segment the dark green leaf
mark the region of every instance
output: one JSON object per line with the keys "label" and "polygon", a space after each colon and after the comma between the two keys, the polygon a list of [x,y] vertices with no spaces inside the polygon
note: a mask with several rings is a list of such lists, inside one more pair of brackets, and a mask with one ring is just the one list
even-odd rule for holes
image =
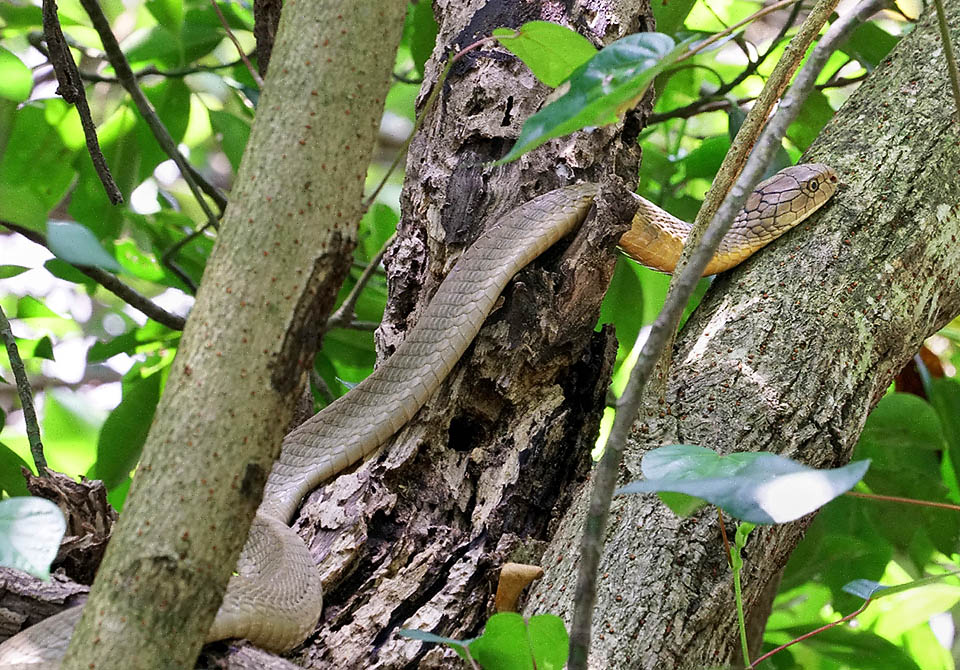
{"label": "dark green leaf", "polygon": [[433,13],[432,2],[422,0],[418,2],[409,3],[404,28],[403,42],[408,45],[416,71],[422,75],[424,71],[424,65],[429,58],[435,45],[438,29]]}
{"label": "dark green leaf", "polygon": [[48,335],[37,340],[36,345],[30,355],[35,358],[41,358],[53,361],[54,359],[55,361],[52,342]]}
{"label": "dark green leaf", "polygon": [[948,446],[950,460],[955,471],[960,465],[960,383],[954,378],[937,378],[931,380],[927,390],[930,402],[937,414],[943,429],[943,434]]}
{"label": "dark green leaf", "polygon": [[858,61],[870,72],[883,60],[900,39],[892,35],[881,28],[874,22],[866,22],[856,28],[846,43],[840,48],[847,54]]}
{"label": "dark green leaf", "polygon": [[654,0],[651,5],[655,20],[656,30],[662,33],[673,35],[682,27],[688,15],[695,4],[697,0]]}
{"label": "dark green leaf", "polygon": [[17,497],[0,501],[0,565],[22,570],[43,579],[49,579],[49,567],[55,557],[66,527],[66,523],[62,513],[56,504],[48,500],[35,497]]}
{"label": "dark green leaf", "polygon": [[686,179],[700,178],[712,181],[729,149],[731,142],[726,135],[718,135],[704,139],[698,147],[689,153],[682,161],[685,168]]}
{"label": "dark green leaf", "polygon": [[833,116],[834,112],[825,95],[820,90],[814,90],[804,102],[797,120],[788,127],[786,135],[793,144],[802,151],[806,150],[819,134],[822,129]]}
{"label": "dark green leaf", "polygon": [[150,376],[136,379],[124,384],[122,400],[106,419],[100,431],[97,447],[96,477],[103,480],[108,489],[112,489],[125,481],[138,462],[160,396],[163,374],[158,371]]}
{"label": "dark green leaf", "polygon": [[520,58],[540,81],[550,87],[557,87],[575,71],[597,54],[597,49],[584,37],[575,31],[559,24],[542,21],[531,21],[521,26],[519,30],[497,28],[492,33],[504,47]]}
{"label": "dark green leaf", "polygon": [[869,466],[869,461],[860,461],[834,470],[817,470],[780,456],[765,452],[738,453],[722,456],[711,450],[693,445],[670,445],[655,449],[644,456],[640,467],[646,479],[633,482],[619,489],[617,494],[671,491],[698,497],[718,506],[737,518],[754,523],[785,523],[812,512],[854,486],[863,476]]}
{"label": "dark green leaf", "polygon": [[514,148],[496,164],[508,162],[533,149],[552,138],[563,136],[585,127],[606,125],[616,122],[620,116],[633,107],[656,76],[685,52],[685,45],[676,46],[671,37],[658,33],[641,33],[627,36],[607,46],[574,72],[567,82],[568,88],[563,95],[526,120]]}
{"label": "dark green leaf", "polygon": [[941,450],[946,446],[943,429],[936,411],[930,404],[915,395],[903,393],[886,394],[871,412],[860,438],[861,442],[883,447],[911,449]]}
{"label": "dark green leaf", "polygon": [[49,260],[44,263],[44,267],[54,276],[64,280],[84,285],[90,287],[96,286],[96,282],[65,261],[55,258]]}
{"label": "dark green leaf", "polygon": [[29,268],[16,265],[0,265],[0,279],[4,279],[16,276],[31,269]]}
{"label": "dark green leaf", "polygon": [[103,249],[95,236],[84,226],[76,223],[64,221],[48,221],[47,226],[47,240],[50,250],[60,258],[70,263],[77,265],[98,267],[108,270],[118,272],[122,269],[113,256]]}
{"label": "dark green leaf", "polygon": [[[913,661],[908,652],[889,641],[869,631],[855,630],[842,626],[835,626],[803,641],[801,646],[817,653],[820,659],[824,659],[827,663],[815,667],[836,670],[846,669],[867,670],[921,670],[917,663]],[[777,630],[777,642],[785,642],[809,634],[811,628],[798,626]]]}
{"label": "dark green leaf", "polygon": [[4,444],[0,443],[0,490],[4,491],[9,497],[20,496],[30,496],[21,468],[25,467],[29,470],[29,465],[19,455]]}

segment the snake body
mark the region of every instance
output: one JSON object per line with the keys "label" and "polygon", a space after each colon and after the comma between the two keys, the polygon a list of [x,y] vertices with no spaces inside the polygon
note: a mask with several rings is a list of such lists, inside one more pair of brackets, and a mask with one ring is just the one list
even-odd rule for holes
{"label": "snake body", "polygon": [[[558,189],[533,199],[510,212],[465,251],[416,324],[391,357],[359,385],[286,436],[280,457],[269,476],[263,499],[237,567],[207,640],[243,637],[268,650],[285,651],[300,643],[315,629],[322,610],[321,576],[305,544],[288,526],[303,497],[322,482],[368,456],[409,421],[434,392],[471,343],[507,283],[523,267],[583,222],[599,189],[595,184],[583,183]],[[819,209],[835,192],[839,181],[832,169],[819,163],[789,167],[756,186],[704,274],[730,269]],[[619,240],[620,247],[637,261],[658,270],[672,273],[691,226],[638,196],[638,209],[629,231]],[[37,624],[0,645],[0,668],[58,666],[81,608],[74,608]]]}

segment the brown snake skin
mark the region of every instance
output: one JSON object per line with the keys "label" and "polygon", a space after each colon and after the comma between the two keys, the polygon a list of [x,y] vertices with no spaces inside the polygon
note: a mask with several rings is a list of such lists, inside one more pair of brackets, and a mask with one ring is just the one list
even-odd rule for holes
{"label": "brown snake skin", "polygon": [[[306,546],[288,525],[303,497],[322,482],[372,453],[410,419],[434,392],[470,344],[507,283],[524,266],[580,225],[590,209],[599,187],[585,183],[558,189],[536,198],[513,210],[486,232],[460,258],[416,324],[390,359],[351,391],[286,436],[280,456],[269,477],[264,496],[239,563],[207,641],[242,636],[267,649],[282,651],[299,644],[315,629],[323,607],[320,574]],[[838,178],[832,169],[819,163],[793,166],[760,183],[749,198],[704,274],[712,274],[730,269],[819,209],[837,190]],[[639,208],[630,230],[620,239],[620,247],[638,262],[665,272],[673,271],[691,226],[638,196]],[[75,608],[37,624],[0,645],[0,668],[35,670],[58,667],[81,608]]]}

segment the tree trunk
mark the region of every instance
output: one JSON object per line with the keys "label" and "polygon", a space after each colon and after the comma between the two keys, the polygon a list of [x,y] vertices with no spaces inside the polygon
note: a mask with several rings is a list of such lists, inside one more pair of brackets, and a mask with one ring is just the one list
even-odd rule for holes
{"label": "tree trunk", "polygon": [[403,21],[405,3],[370,0],[363,2],[289,2],[283,13],[268,79],[231,201],[154,421],[133,486],[64,663],[64,668],[192,668],[243,544],[266,479],[303,387],[304,373],[315,352],[317,326],[325,321],[351,259],[366,167],[370,159]]}
{"label": "tree trunk", "polygon": [[[932,11],[853,95],[804,157],[836,167],[846,187],[818,218],[776,242],[736,270],[718,279],[677,340],[664,404],[650,400],[634,427],[632,445],[622,472],[624,480],[640,478],[639,461],[646,448],[673,443],[700,444],[723,452],[768,450],[820,468],[846,464],[869,411],[924,339],[960,313],[960,236],[957,131],[943,52]],[[735,662],[739,646],[731,577],[713,509],[679,520],[654,496],[628,496],[616,500],[601,568],[602,578],[594,623],[591,668],[691,668]],[[570,617],[576,571],[576,552],[589,490],[583,486],[543,558],[546,577],[536,585],[528,612],[548,611]],[[784,565],[810,520],[759,529],[751,537],[744,577],[744,602],[749,613]],[[953,40],[960,40],[960,3],[947,8]]]}
{"label": "tree trunk", "polygon": [[[358,469],[313,494],[303,507],[299,526],[326,575],[325,609],[320,629],[299,659],[308,668],[450,667],[442,652],[396,636],[399,628],[424,628],[460,637],[475,634],[489,614],[500,565],[509,560],[538,562],[553,522],[569,502],[570,482],[584,478],[605,396],[616,345],[610,331],[594,332],[599,306],[615,261],[613,245],[622,216],[600,216],[571,243],[560,245],[520,274],[466,356],[433,399],[379,455]],[[639,113],[629,115],[623,127],[604,129],[553,142],[508,167],[491,168],[488,163],[502,156],[548,92],[518,60],[496,47],[468,53],[456,66],[410,150],[399,237],[386,259],[392,294],[379,339],[382,354],[388,354],[417,317],[457,255],[503,213],[535,195],[579,179],[624,182],[632,188],[637,176]],[[438,46],[425,80],[433,83],[448,50],[465,47],[497,28],[542,18],[572,25],[599,46],[650,26],[647,2],[624,3],[616,10],[594,8],[592,2],[577,2],[562,16],[554,3],[435,3],[439,28]]]}

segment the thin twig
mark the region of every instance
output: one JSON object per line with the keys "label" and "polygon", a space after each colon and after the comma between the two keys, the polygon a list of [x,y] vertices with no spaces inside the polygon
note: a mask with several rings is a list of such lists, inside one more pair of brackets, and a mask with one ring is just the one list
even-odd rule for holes
{"label": "thin twig", "polygon": [[[657,114],[651,114],[647,120],[648,127],[674,118],[690,118],[699,114],[728,109],[734,106],[738,107],[753,102],[757,96],[750,96],[742,97],[732,101],[728,99],[715,99],[714,94],[689,105],[666,112]],[[836,88],[841,88],[859,83],[866,79],[869,74],[865,72],[857,76],[837,78],[816,85],[816,89],[821,91]]]}
{"label": "thin twig", "polygon": [[[149,76],[157,76],[170,79],[185,77],[189,75],[204,72],[214,72],[235,67],[243,63],[243,59],[238,59],[229,63],[214,65],[199,65],[169,70],[161,70],[152,65],[142,68],[132,74],[137,80]],[[108,76],[90,72],[81,72],[80,77],[86,81],[100,83],[119,83],[119,79],[114,76]]]}
{"label": "thin twig", "polygon": [[123,196],[110,171],[100,146],[78,68],[70,52],[60,26],[55,0],[42,0],[42,19],[45,38],[49,48],[49,59],[59,84],[57,91],[65,101],[74,105],[78,112],[85,137],[86,145],[97,174],[111,203],[115,205],[123,203]]}
{"label": "thin twig", "polygon": [[847,40],[854,30],[871,16],[892,3],[891,0],[863,0],[855,9],[835,21],[821,38],[795,79],[793,84],[782,100],[777,113],[771,120],[758,141],[754,150],[758,160],[768,163],[772,156],[781,148],[781,141],[787,129],[799,115],[804,103],[814,89],[817,78],[834,52]]}
{"label": "thin twig", "polygon": [[[722,84],[708,99],[723,99],[728,93],[754,73],[765,61],[785,37],[790,27],[794,24],[802,7],[802,3],[796,3],[792,8],[787,20],[773,39],[766,51],[755,60],[751,62],[732,80],[726,84]],[[671,118],[688,118],[698,113],[697,107],[702,101],[698,101],[662,114],[654,114],[648,117],[648,125]]]}
{"label": "thin twig", "polygon": [[[183,177],[209,222],[215,224],[217,217],[212,211],[202,193],[218,192],[216,188],[197,173],[180,152],[175,142],[140,88],[127,60],[97,0],[80,0],[94,27],[99,36],[107,57],[117,75],[119,82],[131,97],[145,121],[163,150],[177,165]],[[221,209],[225,208],[226,201],[224,197]],[[206,185],[201,191],[200,183]]]}
{"label": "thin twig", "polygon": [[958,74],[957,64],[943,6],[942,0],[934,0],[938,20],[938,24],[944,49],[944,54],[946,58],[948,71],[954,97],[957,117],[960,119],[960,74]]}
{"label": "thin twig", "polygon": [[780,0],[780,1],[765,7],[752,14],[741,21],[726,29],[695,45],[678,59],[679,62],[691,57],[744,26],[772,12],[795,3],[800,0]]}
{"label": "thin twig", "polygon": [[[185,325],[185,318],[168,312],[145,296],[125,284],[112,274],[96,267],[71,264],[70,265],[99,284],[104,288],[131,306],[137,309],[150,318],[173,330],[182,331]],[[49,249],[46,238],[40,233],[11,222],[0,220],[0,224],[8,229],[21,235],[33,242]]]}
{"label": "thin twig", "polygon": [[15,379],[23,411],[29,445],[37,473],[42,477],[48,477],[47,464],[44,456],[39,427],[33,401],[33,396],[29,380],[14,337],[10,324],[0,307],[0,336],[4,341],[10,363]]}
{"label": "thin twig", "polygon": [[896,496],[864,493],[853,491],[847,491],[844,495],[865,499],[887,502],[893,502],[911,505],[932,507],[954,511],[960,511],[960,505],[921,500]]}
{"label": "thin twig", "polygon": [[866,610],[866,609],[873,600],[867,599],[862,606],[850,614],[836,621],[827,624],[794,639],[766,653],[758,658],[748,666],[748,670],[754,668],[762,662],[780,651],[814,636],[822,632],[846,622],[854,618]]}
{"label": "thin twig", "polygon": [[[585,521],[580,554],[580,565],[574,602],[575,609],[570,641],[570,670],[586,670],[591,636],[593,610],[596,602],[597,575],[612,497],[630,428],[638,415],[644,389],[668,341],[672,339],[686,303],[749,192],[741,186],[760,176],[763,170],[754,163],[737,179],[747,154],[771,108],[784,89],[806,51],[837,4],[838,0],[819,0],[790,43],[771,74],[757,102],[748,114],[721,168],[729,177],[724,185],[716,185],[705,201],[693,232],[672,279],[664,306],[652,327],[625,389],[618,402],[616,416],[601,461],[594,474],[590,505]],[[726,195],[735,180],[739,186]]]}
{"label": "thin twig", "polygon": [[228,37],[234,45],[240,57],[246,66],[250,74],[260,90],[264,89],[264,83],[262,78],[258,72],[252,66],[240,44],[230,27],[216,0],[209,0],[219,18],[224,29]]}
{"label": "thin twig", "polygon": [[209,224],[201,226],[175,243],[162,254],[161,259],[161,264],[175,274],[188,288],[192,294],[196,294],[197,286],[195,282],[178,266],[174,260],[175,257],[184,246],[203,234]]}
{"label": "thin twig", "polygon": [[[360,295],[378,268],[387,249],[392,244],[395,234],[386,240],[377,253],[366,266],[352,289],[341,305],[327,321],[323,330],[323,334],[333,328],[351,328],[360,330],[375,329],[379,324],[372,322],[361,322],[355,320],[355,308]],[[357,324],[371,324],[373,328],[362,327]]]}

